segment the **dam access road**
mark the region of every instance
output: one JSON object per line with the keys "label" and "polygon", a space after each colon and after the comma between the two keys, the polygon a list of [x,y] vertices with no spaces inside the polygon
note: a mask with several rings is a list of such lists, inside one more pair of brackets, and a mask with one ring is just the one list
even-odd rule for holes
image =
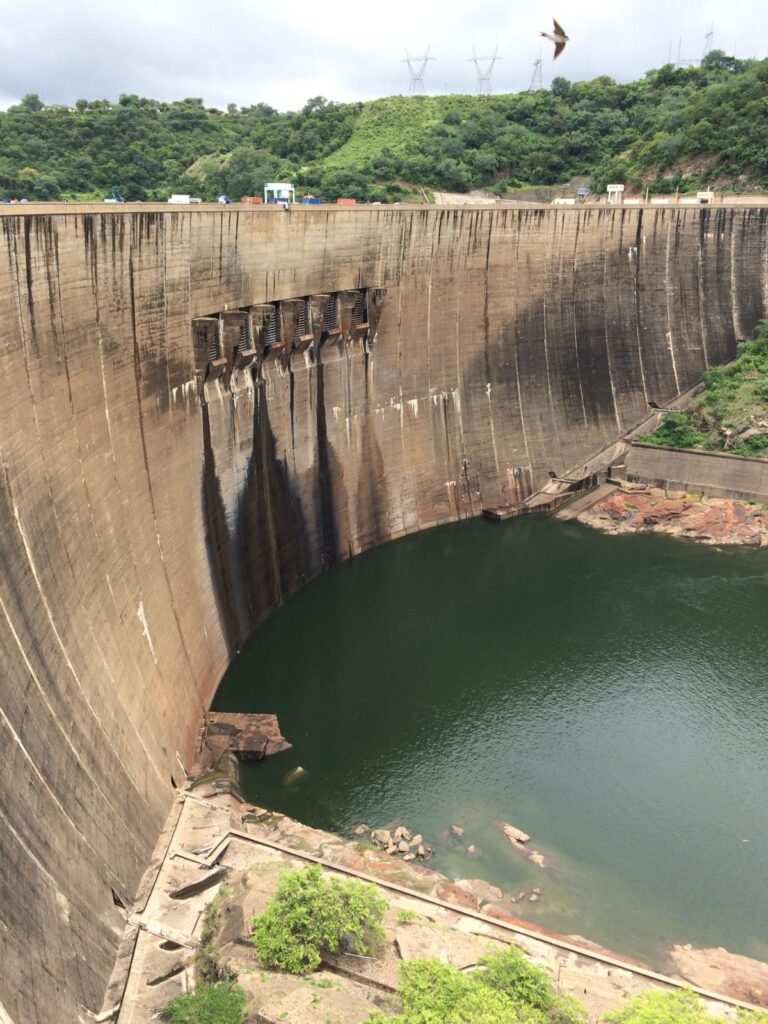
{"label": "dam access road", "polygon": [[765,312],[768,281],[767,208],[313,208],[286,211],[231,207],[105,206],[0,207],[0,365],[4,390],[0,411],[0,649],[2,660],[0,831],[0,1019],[17,1024],[74,1024],[98,1016],[129,907],[165,819],[206,708],[230,659],[260,620],[304,582],[343,559],[396,536],[478,513],[484,505],[513,504],[609,443],[699,378],[704,368],[727,360]]}

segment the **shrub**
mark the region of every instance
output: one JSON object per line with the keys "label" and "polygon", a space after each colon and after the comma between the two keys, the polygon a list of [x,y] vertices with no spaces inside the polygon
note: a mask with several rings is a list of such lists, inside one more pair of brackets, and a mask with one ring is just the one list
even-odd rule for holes
{"label": "shrub", "polygon": [[546,972],[529,961],[517,947],[511,946],[506,949],[483,957],[479,962],[484,969],[482,980],[485,985],[502,992],[521,1004],[543,1012],[545,1020],[560,1024],[578,1024],[587,1019],[585,1010],[576,1000],[568,996],[557,996]]}
{"label": "shrub", "polygon": [[373,885],[352,880],[324,879],[320,866],[311,866],[300,870],[283,872],[273,896],[263,913],[252,918],[252,940],[261,959],[266,965],[279,968],[295,974],[309,973],[320,965],[323,953],[334,953],[344,944],[350,951],[361,954],[371,954],[384,935],[381,920],[387,904]]}
{"label": "shrub", "polygon": [[575,999],[557,996],[545,972],[531,964],[514,946],[481,958],[478,970],[464,974],[452,966],[436,960],[414,960],[401,963],[399,992],[403,1008],[401,1015],[392,1016],[372,1015],[367,1024],[584,1024],[587,1019],[586,1011]]}
{"label": "shrub", "polygon": [[641,442],[686,449],[695,447],[703,442],[705,436],[694,430],[686,413],[678,412],[668,412],[663,414],[661,425],[653,433],[640,435],[637,440]]}
{"label": "shrub", "polygon": [[172,1024],[242,1024],[246,1007],[246,995],[242,988],[230,982],[222,982],[214,985],[201,983],[194,992],[187,992],[169,1001],[163,1009],[162,1018]]}
{"label": "shrub", "polygon": [[712,1020],[701,1001],[689,990],[666,992],[659,990],[652,990],[628,1001],[624,1006],[607,1014],[603,1019],[606,1024],[706,1024]]}

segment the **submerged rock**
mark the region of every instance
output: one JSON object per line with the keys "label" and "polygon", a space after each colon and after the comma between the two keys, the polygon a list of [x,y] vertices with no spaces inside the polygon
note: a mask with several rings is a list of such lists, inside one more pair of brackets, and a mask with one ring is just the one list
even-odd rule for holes
{"label": "submerged rock", "polygon": [[450,833],[452,837],[457,838],[462,838],[464,834],[464,829],[459,826],[453,823],[450,828]]}
{"label": "submerged rock", "polygon": [[499,822],[499,826],[506,837],[514,844],[522,844],[526,843],[530,840],[530,836],[514,826],[508,823]]}

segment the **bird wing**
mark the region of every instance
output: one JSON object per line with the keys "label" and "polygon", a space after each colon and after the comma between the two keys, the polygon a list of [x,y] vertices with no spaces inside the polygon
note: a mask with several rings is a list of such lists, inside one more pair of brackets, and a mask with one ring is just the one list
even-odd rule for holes
{"label": "bird wing", "polygon": [[560,26],[556,19],[553,16],[553,22],[555,29],[556,33],[562,36],[566,36],[564,29]]}
{"label": "bird wing", "polygon": [[553,59],[554,61],[561,54],[565,47],[565,42],[556,42],[555,49]]}

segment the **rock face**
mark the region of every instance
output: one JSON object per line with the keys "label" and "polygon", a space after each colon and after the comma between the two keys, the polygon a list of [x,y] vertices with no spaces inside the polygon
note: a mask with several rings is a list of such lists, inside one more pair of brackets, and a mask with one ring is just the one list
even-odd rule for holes
{"label": "rock face", "polygon": [[729,952],[722,948],[712,948],[698,949],[686,944],[671,947],[668,956],[676,971],[686,980],[698,986],[761,1006],[768,1006],[768,964]]}
{"label": "rock face", "polygon": [[0,209],[0,361],[6,390],[0,408],[0,643],[3,654],[0,862],[8,867],[0,940],[0,1002],[15,1024],[52,1020],[64,1024],[99,1013],[124,922],[111,893],[130,905],[173,798],[181,760],[189,765],[202,714],[230,660],[258,623],[303,583],[357,552],[403,534],[478,513],[484,505],[514,504],[554,474],[568,471],[643,417],[649,395],[660,404],[696,380],[705,366],[733,356],[736,331],[749,331],[763,314],[767,219],[760,209],[473,209],[368,207],[357,210],[175,209],[145,203],[140,209],[66,206]]}
{"label": "rock face", "polygon": [[763,506],[748,504],[733,499],[717,498],[700,499],[692,496],[669,498],[662,493],[635,489],[631,492],[617,491],[579,514],[578,519],[584,523],[610,533],[657,532],[688,538],[707,544],[718,545],[732,544],[757,546],[768,544],[768,514]]}

